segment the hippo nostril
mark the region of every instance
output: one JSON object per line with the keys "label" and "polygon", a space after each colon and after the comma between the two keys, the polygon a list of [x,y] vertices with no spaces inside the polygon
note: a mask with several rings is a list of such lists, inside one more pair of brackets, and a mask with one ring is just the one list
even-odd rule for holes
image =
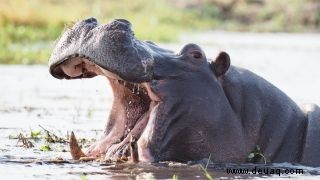
{"label": "hippo nostril", "polygon": [[128,20],[122,19],[114,19],[117,21],[125,24],[129,26],[131,26],[131,24]]}
{"label": "hippo nostril", "polygon": [[201,52],[195,51],[196,52],[192,52],[193,57],[197,59],[201,58],[202,56]]}
{"label": "hippo nostril", "polygon": [[89,23],[93,23],[97,24],[97,20],[95,18],[91,17],[92,18],[89,18],[85,20],[84,21],[84,22]]}

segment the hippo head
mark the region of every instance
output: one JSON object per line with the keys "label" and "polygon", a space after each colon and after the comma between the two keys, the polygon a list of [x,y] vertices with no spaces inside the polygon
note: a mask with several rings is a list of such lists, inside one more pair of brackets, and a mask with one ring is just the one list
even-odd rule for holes
{"label": "hippo head", "polygon": [[[90,78],[99,75],[106,76],[113,90],[114,97],[113,104],[103,137],[89,148],[85,155],[90,156],[105,154],[110,158],[129,157],[133,156],[132,144],[136,143],[140,160],[152,161],[165,160],[176,160],[180,161],[207,158],[211,152],[211,145],[203,145],[205,152],[194,153],[191,151],[178,155],[173,152],[188,148],[183,139],[179,140],[186,131],[190,131],[191,127],[195,129],[200,129],[208,125],[201,119],[204,113],[214,113],[214,107],[208,107],[208,101],[218,101],[211,106],[219,106],[220,99],[215,95],[223,89],[219,83],[219,77],[223,76],[230,66],[229,55],[223,52],[213,61],[209,62],[204,52],[197,44],[186,44],[178,54],[160,47],[151,42],[136,40],[130,24],[127,20],[119,19],[114,20],[105,25],[99,25],[96,19],[90,18],[77,23],[71,28],[67,29],[57,42],[49,61],[50,73],[58,79]],[[191,137],[194,132],[188,132]]]}

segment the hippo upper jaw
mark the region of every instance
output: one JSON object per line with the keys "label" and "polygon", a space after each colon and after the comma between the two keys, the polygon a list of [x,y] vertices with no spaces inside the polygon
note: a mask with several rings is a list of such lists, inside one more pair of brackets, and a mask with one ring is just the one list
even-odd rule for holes
{"label": "hippo upper jaw", "polygon": [[117,75],[119,79],[124,79],[127,81],[138,83],[148,81],[152,78],[152,68],[154,61],[153,57],[142,41],[136,40],[131,29],[131,25],[128,21],[121,19],[114,20],[105,25],[98,25],[97,19],[91,18],[76,23],[72,28],[66,30],[64,34],[60,38],[56,44],[49,61],[50,73],[55,77],[59,79],[89,78],[94,76],[94,74],[80,73],[76,76],[70,76],[64,73],[60,65],[68,60],[79,59],[85,59],[90,61],[102,68]]}

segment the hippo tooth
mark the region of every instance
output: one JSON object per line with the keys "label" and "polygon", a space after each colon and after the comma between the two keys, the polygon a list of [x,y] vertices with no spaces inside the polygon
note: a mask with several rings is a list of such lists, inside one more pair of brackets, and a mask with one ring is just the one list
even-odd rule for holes
{"label": "hippo tooth", "polygon": [[81,54],[79,56],[80,58],[84,58],[85,56]]}
{"label": "hippo tooth", "polygon": [[132,91],[132,93],[135,93],[135,84],[133,84]]}
{"label": "hippo tooth", "polygon": [[137,143],[137,139],[131,135],[130,140],[129,146],[130,148],[129,147],[130,151],[130,161],[134,163],[138,163],[139,161],[138,147]]}
{"label": "hippo tooth", "polygon": [[76,160],[80,159],[82,157],[86,157],[86,156],[83,152],[79,146],[73,131],[72,130],[69,142],[70,151],[73,159]]}

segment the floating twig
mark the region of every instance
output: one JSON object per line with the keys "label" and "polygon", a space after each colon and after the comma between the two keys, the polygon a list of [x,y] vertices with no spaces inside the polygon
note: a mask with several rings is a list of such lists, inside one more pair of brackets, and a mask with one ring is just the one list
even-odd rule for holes
{"label": "floating twig", "polygon": [[64,143],[68,143],[68,141],[60,137],[59,137],[53,133],[43,127],[44,126],[38,125],[39,127],[43,129],[46,133],[47,136],[45,138],[46,141],[50,143],[57,143],[55,142]]}
{"label": "floating twig", "polygon": [[18,139],[17,146],[19,142],[22,142],[22,147],[29,148],[35,147],[34,146],[31,141],[29,141],[21,132],[18,136]]}

